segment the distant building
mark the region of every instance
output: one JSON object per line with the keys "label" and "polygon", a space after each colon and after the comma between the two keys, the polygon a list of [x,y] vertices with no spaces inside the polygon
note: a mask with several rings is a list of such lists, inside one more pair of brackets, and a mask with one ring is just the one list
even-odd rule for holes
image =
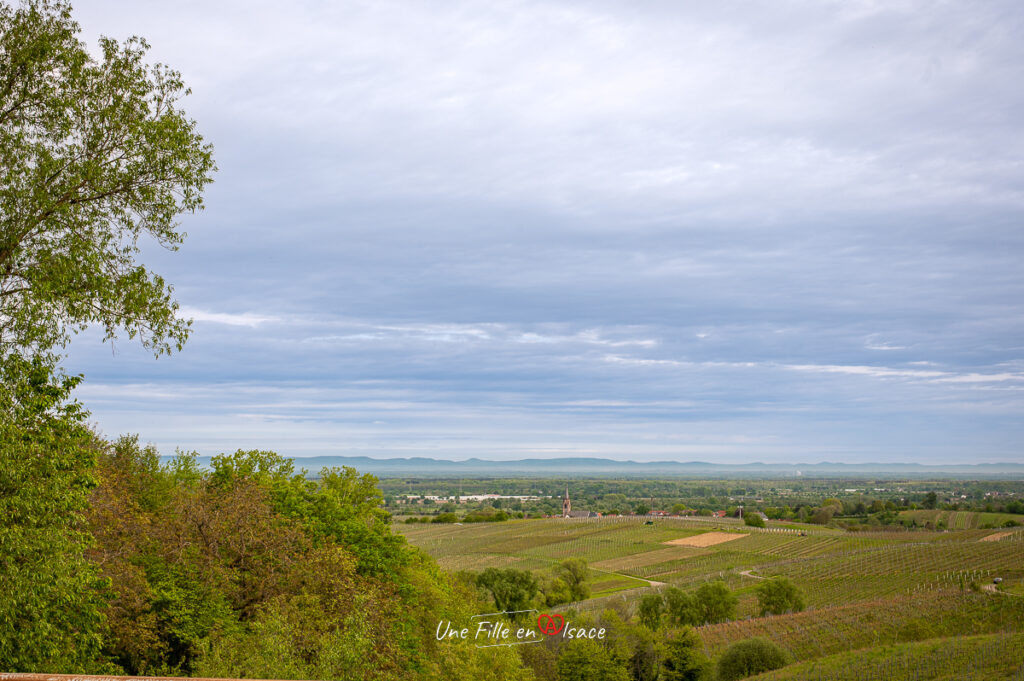
{"label": "distant building", "polygon": [[578,510],[574,511],[572,510],[567,485],[566,488],[565,495],[563,498],[562,518],[594,518],[601,517],[601,514],[593,511]]}

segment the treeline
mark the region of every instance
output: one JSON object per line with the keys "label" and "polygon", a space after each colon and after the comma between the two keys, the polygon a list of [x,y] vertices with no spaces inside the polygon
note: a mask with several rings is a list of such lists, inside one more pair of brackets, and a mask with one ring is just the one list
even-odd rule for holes
{"label": "treeline", "polygon": [[349,469],[331,469],[311,481],[289,461],[269,451],[243,451],[216,457],[210,470],[200,470],[194,455],[183,453],[163,465],[156,450],[129,436],[107,443],[86,426],[87,413],[69,396],[78,379],[62,375],[41,360],[4,357],[0,409],[0,570],[5,593],[0,602],[0,669],[9,672],[85,673],[303,679],[402,679],[519,678],[525,673],[514,650],[437,642],[433,633],[439,619],[464,620],[482,608],[476,588],[444,574],[434,561],[393,533],[374,478]]}
{"label": "treeline", "polygon": [[[887,526],[904,528],[925,527],[914,519],[901,516],[902,511],[926,510],[968,511],[1024,514],[1024,501],[1013,496],[1024,493],[1009,483],[1002,483],[1004,497],[983,497],[976,489],[972,492],[983,499],[972,501],[961,499],[952,503],[940,502],[936,492],[919,490],[911,494],[894,494],[885,498],[869,496],[861,493],[803,499],[789,503],[770,502],[760,498],[746,499],[740,504],[734,499],[721,500],[715,496],[704,499],[687,498],[687,503],[673,499],[629,499],[621,493],[605,493],[595,497],[571,494],[574,508],[610,515],[629,514],[644,515],[654,510],[683,515],[711,516],[714,511],[724,512],[727,517],[752,518],[762,512],[767,519],[834,526],[852,530],[865,530]],[[419,503],[400,503],[393,496],[386,508],[397,514],[410,514],[406,523],[429,522],[445,523],[464,522],[491,522],[525,518],[535,518],[561,514],[561,499],[557,498],[524,501],[516,499],[491,499],[473,503],[437,502],[427,499]],[[1008,527],[1024,524],[1022,520],[1002,520],[999,525]],[[945,529],[940,522],[926,529]],[[490,489],[504,489],[507,485],[496,485]],[[632,481],[628,485],[635,487],[640,483]],[[748,491],[738,487],[735,492]],[[612,481],[601,485],[614,485]]]}

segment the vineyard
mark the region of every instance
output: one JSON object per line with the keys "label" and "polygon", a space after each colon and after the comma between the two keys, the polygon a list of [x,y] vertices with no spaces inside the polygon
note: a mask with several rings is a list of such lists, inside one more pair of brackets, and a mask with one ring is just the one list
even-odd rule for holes
{"label": "vineyard", "polygon": [[[959,522],[961,530],[844,532],[812,525],[748,527],[733,519],[663,518],[649,524],[638,518],[540,519],[496,523],[395,525],[411,543],[427,551],[449,570],[481,570],[487,567],[514,567],[541,572],[569,557],[585,559],[591,570],[592,598],[557,609],[598,613],[609,608],[625,614],[636,613],[640,596],[673,586],[689,591],[710,580],[723,580],[739,601],[732,621],[697,628],[705,652],[713,661],[733,642],[762,636],[778,644],[795,664],[758,679],[940,679],[967,678],[1018,679],[1022,664],[1007,651],[1020,650],[1024,628],[1024,530],[1017,528],[978,529],[983,519],[950,513],[950,527]],[[764,578],[787,577],[803,594],[808,608],[801,612],[759,618],[755,588]]]}
{"label": "vineyard", "polygon": [[779,671],[747,677],[752,681],[1024,681],[1024,635],[1018,633],[983,636],[967,636],[944,638],[909,644],[872,649],[871,654],[847,653],[789,666]]}

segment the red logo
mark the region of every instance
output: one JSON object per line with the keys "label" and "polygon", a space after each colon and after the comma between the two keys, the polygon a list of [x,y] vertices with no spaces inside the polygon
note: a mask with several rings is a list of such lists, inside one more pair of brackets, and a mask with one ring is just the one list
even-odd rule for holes
{"label": "red logo", "polygon": [[560,614],[551,615],[544,613],[539,616],[537,622],[539,630],[543,633],[550,636],[559,634],[565,626],[564,617]]}

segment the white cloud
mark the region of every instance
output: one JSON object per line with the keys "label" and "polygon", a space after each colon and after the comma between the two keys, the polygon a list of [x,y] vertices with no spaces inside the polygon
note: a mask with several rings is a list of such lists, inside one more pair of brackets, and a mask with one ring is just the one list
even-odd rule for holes
{"label": "white cloud", "polygon": [[231,313],[215,312],[192,307],[182,306],[180,310],[182,317],[191,318],[197,322],[202,322],[234,326],[243,326],[253,328],[268,323],[279,321],[279,317],[248,312],[244,313]]}

